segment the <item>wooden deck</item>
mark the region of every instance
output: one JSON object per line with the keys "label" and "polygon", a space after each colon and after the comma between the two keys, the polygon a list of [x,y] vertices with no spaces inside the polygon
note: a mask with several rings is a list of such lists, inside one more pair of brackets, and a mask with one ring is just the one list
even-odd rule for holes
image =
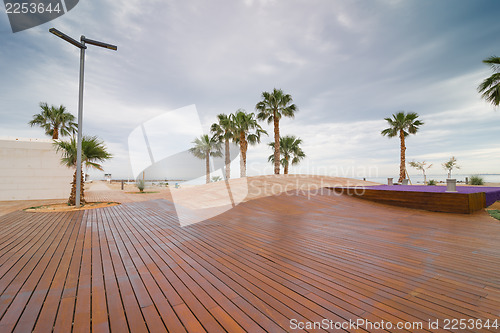
{"label": "wooden deck", "polygon": [[[153,196],[154,200],[126,202],[119,206],[77,212],[55,213],[30,213],[16,211],[0,216],[0,332],[109,332],[205,332],[278,332],[293,331],[289,321],[312,322],[327,319],[336,322],[364,319],[374,322],[423,322],[423,329],[387,329],[392,332],[438,331],[428,327],[429,320],[462,319],[500,320],[500,223],[481,212],[470,215],[443,214],[393,207],[324,192],[311,196],[306,193],[291,193],[251,200],[211,220],[181,228],[171,201]],[[116,199],[116,192],[89,193],[89,198]],[[465,329],[460,332],[499,332],[494,329]],[[361,327],[344,331],[385,331]]]}
{"label": "wooden deck", "polygon": [[484,192],[470,193],[456,193],[434,192],[407,191],[387,190],[380,190],[367,188],[359,189],[353,188],[335,187],[330,189],[338,193],[356,197],[360,199],[368,200],[389,205],[439,212],[470,214],[486,208],[486,198]]}

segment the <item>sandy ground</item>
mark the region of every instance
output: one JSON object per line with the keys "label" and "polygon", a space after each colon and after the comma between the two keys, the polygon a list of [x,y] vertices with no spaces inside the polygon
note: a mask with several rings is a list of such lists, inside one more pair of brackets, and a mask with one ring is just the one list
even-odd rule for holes
{"label": "sandy ground", "polygon": [[[378,185],[376,183],[346,178],[308,175],[271,175],[269,176],[260,176],[232,179],[227,182],[222,181],[201,185],[184,185],[179,188],[159,186],[149,186],[145,188],[144,192],[155,192],[140,194],[135,184],[124,184],[124,190],[121,190],[121,183],[109,183],[105,181],[96,181],[86,184],[85,191],[85,197],[88,202],[129,202],[162,199],[173,201],[180,206],[192,209],[200,209],[231,205],[233,206],[241,202],[273,195],[277,195],[286,192],[296,193],[309,191],[313,194],[325,191],[324,187],[335,186],[347,186]],[[17,210],[44,205],[55,204],[61,204],[61,209],[67,209],[64,204],[66,199],[58,200],[12,201],[0,202],[0,216]]]}
{"label": "sandy ground", "polygon": [[116,202],[90,202],[78,208],[74,206],[69,206],[65,203],[49,204],[48,205],[34,206],[31,208],[25,209],[25,211],[30,212],[54,212],[69,211],[73,211],[93,209],[113,206],[121,204]]}
{"label": "sandy ground", "polygon": [[[184,185],[179,188],[154,185],[145,188],[145,192],[154,192],[140,194],[135,184],[124,184],[124,190],[121,190],[121,183],[109,183],[105,181],[96,181],[86,184],[86,201],[91,202],[130,202],[163,199],[175,202],[177,206],[195,210],[217,207],[235,206],[239,203],[259,198],[286,193],[294,194],[299,193],[307,193],[313,195],[326,192],[325,187],[342,186],[361,186],[380,185],[376,183],[347,178],[307,175],[271,175],[232,179],[227,182],[222,181],[201,185]],[[61,210],[68,210],[65,199],[59,200],[13,201],[0,202],[0,216],[13,211],[42,205],[61,204]],[[500,209],[500,201],[492,205],[488,209]],[[485,186],[500,186],[496,183],[490,183]]]}

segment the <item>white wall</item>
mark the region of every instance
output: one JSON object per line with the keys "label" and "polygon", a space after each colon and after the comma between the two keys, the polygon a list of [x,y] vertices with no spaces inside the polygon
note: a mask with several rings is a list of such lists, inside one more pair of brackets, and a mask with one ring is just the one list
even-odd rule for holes
{"label": "white wall", "polygon": [[74,169],[66,167],[60,164],[60,154],[56,153],[51,140],[43,139],[8,139],[0,138],[0,201],[15,200],[60,199],[65,199],[69,197]]}

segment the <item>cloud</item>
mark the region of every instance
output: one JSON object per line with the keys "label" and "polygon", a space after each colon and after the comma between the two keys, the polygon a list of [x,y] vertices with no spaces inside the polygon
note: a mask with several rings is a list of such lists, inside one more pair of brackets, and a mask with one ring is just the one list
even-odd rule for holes
{"label": "cloud", "polygon": [[[76,115],[78,96],[79,49],[46,32],[52,25],[77,39],[82,34],[90,38],[118,45],[116,52],[90,46],[86,53],[84,104],[84,129],[87,134],[98,135],[108,143],[116,158],[105,164],[106,171],[118,175],[128,175],[130,171],[127,149],[127,135],[138,125],[166,112],[196,103],[205,132],[217,113],[230,113],[242,108],[252,112],[262,92],[277,87],[292,95],[300,110],[295,119],[282,121],[282,134],[296,134],[303,139],[307,159],[292,171],[315,169],[329,170],[376,166],[381,173],[397,173],[399,142],[379,136],[385,125],[382,119],[399,110],[418,112],[426,123],[419,134],[408,139],[408,158],[427,159],[437,163],[453,154],[460,158],[465,168],[496,172],[498,163],[492,156],[497,153],[498,112],[482,101],[476,91],[478,83],[491,72],[480,61],[495,53],[494,41],[500,32],[497,15],[500,4],[488,2],[458,3],[448,0],[433,2],[382,0],[360,4],[349,1],[210,1],[151,1],[146,4],[137,0],[122,3],[108,0],[97,2],[82,2],[67,14],[47,24],[20,33],[0,32],[0,63],[1,135],[43,136],[43,131],[26,126],[41,101],[64,105]],[[249,149],[249,173],[272,173],[272,167],[267,161],[269,148],[263,144]]]}

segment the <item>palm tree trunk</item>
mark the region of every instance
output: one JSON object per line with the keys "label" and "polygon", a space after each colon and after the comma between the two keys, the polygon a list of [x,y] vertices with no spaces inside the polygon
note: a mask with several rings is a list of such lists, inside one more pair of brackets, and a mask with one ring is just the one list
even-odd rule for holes
{"label": "palm tree trunk", "polygon": [[400,182],[401,183],[406,177],[405,156],[405,149],[406,151],[405,143],[405,139],[403,130],[401,130],[400,133],[401,150],[400,153],[400,173],[398,182]]}
{"label": "palm tree trunk", "polygon": [[[72,186],[70,196],[68,200],[68,205],[75,206],[76,204],[76,179],[77,171],[75,170],[73,177]],[[84,177],[83,172],[82,170],[81,177],[81,181],[80,198],[80,202],[81,204],[85,204],[86,202],[84,198]]]}
{"label": "palm tree trunk", "polygon": [[274,152],[274,174],[279,174],[280,172],[280,150],[279,141],[280,137],[279,130],[279,120],[277,117],[276,110],[274,113],[274,137],[275,141]]}
{"label": "palm tree trunk", "polygon": [[210,183],[210,168],[209,157],[210,155],[207,151],[206,156],[206,184]]}
{"label": "palm tree trunk", "polygon": [[82,205],[86,203],[84,196],[84,190],[85,186],[84,175],[83,168],[81,173],[81,177],[80,198],[80,202]]}
{"label": "palm tree trunk", "polygon": [[225,168],[226,180],[229,180],[230,178],[230,162],[231,164],[230,157],[230,143],[228,139],[226,139],[225,142]]}
{"label": "palm tree trunk", "polygon": [[286,162],[284,166],[284,174],[288,174],[288,164],[289,158],[287,155],[285,158]]}
{"label": "palm tree trunk", "polygon": [[75,170],[73,177],[72,186],[69,199],[68,200],[68,205],[74,206],[76,203],[76,175],[77,171]]}
{"label": "palm tree trunk", "polygon": [[58,133],[59,135],[58,131],[59,132],[57,127],[54,127],[53,132],[52,140],[53,139],[58,139]]}
{"label": "palm tree trunk", "polygon": [[240,134],[240,177],[242,178],[246,177],[246,162],[247,142],[245,138],[245,133],[242,131]]}

